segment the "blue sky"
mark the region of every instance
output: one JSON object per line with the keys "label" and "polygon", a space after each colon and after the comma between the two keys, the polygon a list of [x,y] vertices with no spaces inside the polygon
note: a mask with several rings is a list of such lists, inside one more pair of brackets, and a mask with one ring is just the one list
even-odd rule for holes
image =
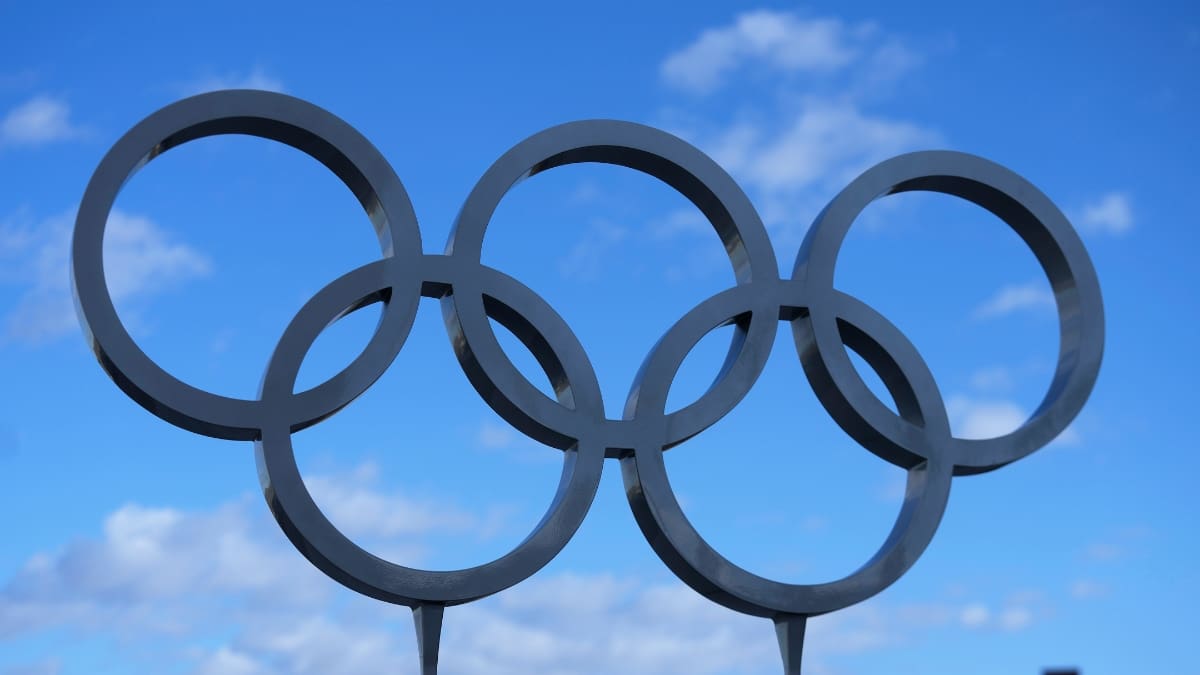
{"label": "blue sky", "polygon": [[[1106,357],[1090,404],[1058,441],[996,473],[955,479],[948,510],[934,542],[906,577],[865,604],[811,620],[804,663],[812,674],[1034,673],[1047,666],[1077,665],[1087,674],[1198,673],[1191,642],[1200,594],[1194,481],[1200,462],[1190,422],[1196,378],[1196,211],[1192,204],[1200,142],[1200,11],[1190,3],[926,4],[921,11],[891,3],[538,4],[305,6],[212,2],[200,6],[4,5],[0,10],[0,429],[0,674],[107,673],[273,674],[416,672],[408,610],[355,596],[309,566],[278,531],[259,495],[252,445],[198,437],[155,419],[114,388],[87,350],[72,309],[67,269],[68,235],[87,180],[108,147],[139,119],[183,96],[232,86],[280,90],[322,106],[355,126],[387,156],[414,201],[426,252],[441,251],[457,208],[492,161],[529,134],[570,119],[619,118],[657,126],[689,140],[730,170],[763,215],[785,273],[812,218],[855,175],[880,160],[908,150],[947,148],[987,156],[1033,181],[1071,218],[1089,248],[1105,295]],[[108,278],[122,319],[149,355],[186,382],[224,395],[252,397],[276,339],[301,304],[332,279],[379,256],[370,226],[349,191],[307,156],[260,139],[221,137],[189,143],[158,158],[125,186],[108,225]],[[445,570],[493,560],[521,540],[546,508],[558,478],[558,452],[523,438],[489,410],[462,376],[432,302],[425,301],[400,358],[371,390],[335,417],[295,437],[304,479],[332,521],[371,551],[404,564]],[[837,284],[893,321],[920,350],[939,382],[957,435],[988,438],[1015,428],[1039,403],[1051,376],[1058,341],[1050,286],[1021,240],[990,214],[947,197],[905,194],[873,204],[856,223],[839,258]],[[778,673],[772,626],[714,605],[675,580],[641,538],[611,463],[587,520],[562,554],[531,579],[493,598],[447,611],[442,660],[446,673]],[[654,180],[611,166],[558,168],[522,184],[504,199],[488,231],[483,260],[526,283],[564,316],[594,361],[610,416],[617,416],[637,367],[655,339],[691,307],[734,282],[718,242],[693,206]],[[696,529],[731,560],[755,572],[792,583],[834,580],[857,568],[882,542],[899,504],[903,473],[855,445],[827,416],[812,393],[784,330],[760,381],[731,415],[666,456],[672,483]],[[337,371],[365,344],[378,311],[368,308],[333,326],[316,343],[299,378],[310,387]],[[725,332],[698,344],[672,389],[672,406],[695,399],[719,366]],[[534,360],[507,339],[508,354],[541,387]]]}

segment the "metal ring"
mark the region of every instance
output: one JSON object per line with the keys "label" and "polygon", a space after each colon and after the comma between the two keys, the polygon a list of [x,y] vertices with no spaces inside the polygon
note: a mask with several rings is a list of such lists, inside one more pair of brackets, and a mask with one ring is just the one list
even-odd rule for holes
{"label": "metal ring", "polygon": [[968,154],[941,150],[903,154],[874,166],[841,191],[818,216],[803,243],[795,264],[794,278],[805,283],[810,304],[807,329],[812,335],[811,348],[803,352],[805,368],[821,372],[821,379],[832,385],[826,393],[838,400],[825,407],[851,436],[878,438],[866,447],[892,462],[902,466],[917,449],[922,432],[911,423],[906,423],[882,405],[858,378],[838,338],[837,307],[831,306],[835,264],[840,247],[854,219],[869,203],[882,196],[907,191],[932,191],[963,198],[988,210],[1009,225],[1031,248],[1053,288],[1059,316],[1060,346],[1056,371],[1047,393],[1035,412],[1019,429],[994,439],[972,440],[953,438],[949,446],[957,475],[990,471],[1027,455],[1058,437],[1081,409],[1096,381],[1103,352],[1104,316],[1098,281],[1084,245],[1065,217],[1044,194],[1023,178],[993,162]]}
{"label": "metal ring", "polygon": [[[583,521],[599,484],[605,450],[595,437],[578,437],[564,453],[561,483],[546,514],[526,539],[505,556],[473,568],[450,571],[429,571],[406,567],[374,556],[347,538],[324,515],[305,486],[295,460],[289,423],[293,417],[285,407],[279,414],[264,416],[261,439],[256,443],[256,456],[263,492],[278,523],[299,551],[326,574],[362,594],[395,603],[413,606],[425,603],[452,605],[467,602],[498,592],[532,575],[557,555]],[[290,391],[308,350],[326,326],[381,292],[378,287],[389,275],[369,273],[396,269],[396,263],[387,259],[339,279],[316,295],[292,320],[272,357],[260,390],[265,411],[280,409],[272,403],[291,400]],[[494,288],[501,302],[522,306]],[[379,333],[396,328],[381,321]],[[395,340],[384,341],[390,347],[400,348]]]}
{"label": "metal ring", "polygon": [[[728,174],[695,147],[665,132],[638,124],[607,120],[592,120],[569,123],[547,129],[519,143],[497,160],[476,184],[456,218],[446,253],[457,260],[456,269],[471,283],[468,272],[480,262],[484,235],[499,201],[521,180],[558,166],[586,162],[614,164],[646,173],[674,188],[705,215],[723,241],[739,285],[757,283],[764,286],[779,278],[776,259],[762,223],[746,196]],[[596,380],[590,364],[569,327],[562,336],[579,356],[566,362],[569,367],[577,362],[580,373],[589,383],[586,401],[575,398],[573,406],[560,396],[559,405],[571,412],[547,406],[548,399],[519,373],[499,348],[477,297],[485,292],[486,285],[474,285],[469,299],[462,300],[462,289],[454,290],[442,301],[449,327],[466,339],[453,339],[460,360],[483,396],[502,417],[521,430],[550,445],[562,444],[561,434],[572,426],[604,424],[604,409],[597,385],[593,401],[591,382]],[[742,368],[756,371],[745,359],[765,360],[765,350],[742,350],[736,338],[729,355]],[[723,417],[727,408],[679,429],[676,444]],[[696,406],[676,416],[680,420],[697,417]],[[629,445],[616,442],[609,447]],[[568,376],[563,384],[576,380]],[[572,421],[565,417],[586,417]]]}
{"label": "metal ring", "polygon": [[[952,473],[945,442],[950,434],[942,398],[930,384],[933,378],[921,358],[898,360],[893,355],[899,353],[909,358],[917,353],[900,331],[860,301],[836,292],[840,301],[841,341],[861,355],[886,383],[903,418],[923,430],[922,459],[907,463],[908,476],[905,500],[891,532],[876,554],[854,573],[836,581],[818,584],[789,584],[764,578],[735,565],[710,546],[687,520],[670,485],[662,455],[663,447],[649,442],[621,461],[627,496],[640,527],[657,554],[680,579],[705,596],[738,612],[769,617],[781,614],[812,616],[844,608],[874,595],[896,581],[917,560],[931,540],[947,504]],[[786,317],[802,311],[805,303],[795,287],[778,286],[773,294],[778,301],[774,314]],[[674,357],[655,375],[672,379],[683,357]],[[802,320],[794,319],[798,349],[805,343]],[[666,400],[661,397],[655,401],[656,410]],[[703,336],[693,335],[692,346]]]}
{"label": "metal ring", "polygon": [[[388,163],[369,141],[344,121],[303,100],[271,92],[236,90],[203,94],[174,103],[149,116],[124,135],[104,157],[87,186],[77,216],[72,245],[72,283],[81,324],[99,362],[123,391],[146,409],[176,426],[212,437],[251,441],[260,435],[261,401],[227,398],[188,385],[163,370],[138,347],[116,313],[104,274],[103,241],[107,220],[120,189],[143,166],[171,148],[202,137],[226,134],[248,134],[287,144],[322,162],[352,190],[374,225],[383,255],[410,266],[422,251],[416,221],[409,197]],[[339,409],[363,391],[376,377],[364,377],[364,370],[384,371],[392,357],[382,358],[379,342],[390,337],[378,331],[365,351],[371,358],[358,358],[309,398],[330,402],[329,396],[339,389],[345,393],[331,409],[311,418],[292,420],[293,429],[306,426]],[[399,308],[390,304],[382,322],[411,326],[412,316],[399,320],[389,315]],[[420,281],[414,276],[409,283],[415,296]],[[415,305],[405,307],[410,315]]]}

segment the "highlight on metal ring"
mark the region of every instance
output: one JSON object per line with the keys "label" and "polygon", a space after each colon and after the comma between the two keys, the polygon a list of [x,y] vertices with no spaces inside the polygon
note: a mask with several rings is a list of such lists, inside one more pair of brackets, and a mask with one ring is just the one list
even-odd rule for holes
{"label": "highlight on metal ring", "polygon": [[[186,98],[152,114],[125,134],[102,159],[83,196],[72,243],[72,281],[81,322],[99,362],[124,392],[148,411],[183,429],[218,438],[254,441],[264,495],[281,528],[301,553],[326,574],[358,593],[413,608],[422,674],[436,674],[444,607],[474,601],[523,581],[553,559],[578,529],[591,505],[606,457],[618,459],[632,511],[650,546],[681,580],[720,605],[774,621],[787,674],[798,675],[806,619],[868,599],[899,579],[928,547],[947,505],[952,476],[989,471],[1027,455],[1054,439],[1080,411],[1095,382],[1103,353],[1104,319],[1098,280],[1079,235],[1049,199],[1017,174],[981,158],[950,151],[916,152],[883,161],[854,180],[820,213],[803,242],[790,279],[782,279],[764,225],[744,192],[722,168],[687,142],[651,127],[611,120],[578,121],[547,129],[514,146],[491,166],[468,195],[443,254],[424,254],[415,214],[404,187],[382,155],[350,125],[310,103],[278,93],[234,89]],[[165,372],[139,349],[116,314],[104,275],[102,244],[107,219],[120,188],[140,168],[167,150],[199,137],[246,133],[291,145],[322,163],[355,194],[375,227],[383,256],[332,281],[307,302],[288,326],[270,357],[257,399],[232,399],[197,389]],[[492,409],[521,433],[563,451],[563,477],[544,518],[521,544],[496,560],[461,571],[423,571],[378,558],[353,543],[326,518],[305,488],[293,454],[291,434],[331,416],[363,393],[388,368],[405,343],[422,295],[439,300],[455,354],[468,380]],[[1054,379],[1041,405],[1020,429],[995,439],[969,440],[953,437],[939,387],[918,351],[891,322],[859,300],[834,288],[837,251],[857,215],[877,197],[910,190],[941,192],[973,202],[1004,220],[1029,245],[1054,288],[1060,323],[1060,351]],[[607,419],[595,371],[582,344],[556,310],[520,281],[480,262],[483,238],[495,208],[515,183],[548,169],[579,162],[611,163],[651,175],[678,191],[705,215],[725,246],[737,283],[686,312],[651,349],[633,383],[620,419]],[[720,420],[744,398],[764,369],[780,321],[789,323],[804,371],[823,408],[862,447],[909,472],[906,496],[892,531],[872,558],[842,579],[820,584],[789,584],[766,579],[736,566],[708,544],[691,525],[672,490],[662,455]],[[306,391],[294,391],[298,371],[310,347],[328,324],[373,302],[385,305],[366,348],[333,378]],[[684,358],[712,329],[734,326],[727,357],[717,379],[696,401],[667,414],[667,393]],[[503,324],[534,356],[554,387],[553,399],[529,382],[502,351],[490,324]],[[874,397],[848,359],[849,347],[883,380],[896,412]]]}

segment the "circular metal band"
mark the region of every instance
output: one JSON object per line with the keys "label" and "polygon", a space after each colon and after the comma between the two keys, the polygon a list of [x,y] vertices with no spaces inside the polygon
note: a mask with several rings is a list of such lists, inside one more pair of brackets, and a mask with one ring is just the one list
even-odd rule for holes
{"label": "circular metal band", "polygon": [[1056,371],[1046,396],[1030,418],[1019,429],[997,438],[979,440],[951,439],[949,450],[957,475],[990,471],[1027,455],[1058,437],[1082,408],[1097,378],[1104,345],[1104,316],[1098,280],[1083,243],[1060,210],[1034,186],[1006,168],[972,155],[945,150],[904,154],[874,166],[841,191],[818,216],[803,243],[795,265],[794,278],[804,283],[810,305],[804,328],[812,336],[801,356],[806,370],[819,373],[819,379],[833,386],[815,388],[839,425],[871,451],[901,466],[912,461],[922,434],[916,425],[892,414],[863,384],[841,345],[836,324],[839,296],[832,293],[837,253],[854,219],[870,202],[885,195],[908,191],[932,191],[959,197],[979,205],[1005,222],[1026,242],[1044,270],[1054,292],[1060,327],[1060,347]]}
{"label": "circular metal band", "polygon": [[[412,606],[469,602],[518,583],[552,560],[577,530],[592,503],[606,456],[619,457],[628,498],[639,525],[654,550],[682,580],[715,601],[742,612],[764,616],[817,615],[864,600],[896,581],[927,548],[947,504],[952,475],[988,471],[1025,456],[1055,438],[1078,413],[1095,382],[1103,349],[1103,314],[1097,278],[1079,237],[1052,202],[1022,178],[984,159],[955,152],[918,152],[884,161],[849,184],[818,216],[803,244],[791,279],[779,279],[776,258],[761,220],[743,191],[724,170],[693,146],[660,130],[626,122],[595,120],[569,123],[540,132],[512,148],[491,166],[470,193],[456,221],[444,255],[423,254],[414,212],[401,182],[377,150],[345,122],[300,99],[267,92],[229,91],[199,95],[164,108],[132,128],[105,156],[88,186],[78,216],[72,250],[72,278],[82,323],[100,363],[130,397],[159,417],[188,430],[215,437],[254,441],[264,495],[284,532],[307,558],[338,582],[372,597]],[[251,134],[292,145],[323,163],[354,192],[376,228],[383,257],[337,278],[308,301],[285,330],[267,366],[257,400],[235,400],[191,387],[162,370],[136,346],[116,314],[104,277],[102,243],[107,218],[122,184],[145,163],[182,142],[218,134]],[[446,572],[418,570],[380,559],[351,542],[324,516],[302,483],[290,435],[333,414],[362,394],[386,370],[404,345],[422,295],[439,299],[453,348],[465,375],[489,406],[514,427],[537,441],[563,450],[564,467],[558,490],[542,521],[512,552],[477,567]],[[833,288],[837,252],[853,220],[874,198],[909,190],[937,191],[970,200],[1002,218],[1028,243],[1051,281],[1059,311],[1060,353],[1054,380],[1040,407],[1019,430],[994,439],[966,440],[952,437],[942,395],[919,352],[893,324],[860,301]],[[719,421],[746,396],[765,367],[780,321],[790,322],[799,358],[820,402],[839,425],[864,448],[909,471],[906,497],[891,533],[874,556],[850,576],[824,584],[786,584],[757,576],[731,563],[705,542],[683,513],[669,482],[662,454]],[[580,341],[556,310],[519,281],[480,262],[484,234],[499,202],[517,182],[546,170],[581,161],[625,166],[658,178],[688,199],[707,217],[725,246],[737,284],[701,302],[671,327],[649,353],[633,384],[621,419],[607,419],[597,376]],[[308,391],[294,392],[297,373],[311,345],[329,323],[376,301],[384,304],[380,322],[365,349],[340,373]],[[707,333],[728,324],[735,330],[719,377],[696,401],[667,414],[667,393],[684,358]],[[536,358],[555,390],[551,399],[526,379],[504,353],[492,328],[493,319],[509,329]],[[845,348],[856,351],[882,379],[899,414],[874,397],[853,367]]]}
{"label": "circular metal band", "polygon": [[[138,403],[165,420],[190,431],[218,438],[250,440],[258,437],[263,403],[259,401],[224,397],[187,385],[161,369],[136,345],[116,313],[105,279],[102,243],[107,220],[120,189],[143,166],[171,148],[198,138],[226,134],[248,134],[287,144],[323,163],[350,188],[373,222],[383,255],[411,266],[422,249],[416,219],[408,196],[389,164],[367,139],[339,118],[300,99],[269,92],[238,90],[203,94],[174,103],[149,116],[124,135],[105,155],[86,188],[77,216],[72,243],[72,283],[81,324],[100,363],[119,386]],[[293,420],[293,428],[302,428],[339,409],[366,389],[374,378],[363,378],[364,371],[379,368],[380,341],[402,339],[413,318],[395,319],[390,304],[383,320],[389,331],[378,331],[363,355],[309,396],[333,405],[312,418]],[[415,276],[406,285],[415,292],[419,281]]]}

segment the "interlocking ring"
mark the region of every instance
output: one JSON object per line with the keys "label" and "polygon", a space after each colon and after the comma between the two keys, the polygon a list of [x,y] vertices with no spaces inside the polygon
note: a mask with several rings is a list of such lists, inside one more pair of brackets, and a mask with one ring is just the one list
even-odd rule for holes
{"label": "interlocking ring", "polygon": [[[254,440],[264,494],[281,527],[301,553],[332,578],[365,595],[412,607],[458,605],[499,591],[527,578],[555,557],[581,524],[596,491],[605,457],[618,458],[635,518],[653,549],[680,579],[716,602],[741,612],[774,618],[815,616],[867,599],[897,580],[927,548],[946,506],[952,476],[990,471],[1039,449],[1062,432],[1081,409],[1097,378],[1104,342],[1103,308],[1096,274],[1079,236],[1052,202],[1031,184],[1003,167],[975,156],[949,151],[916,152],[882,162],[855,179],[818,215],[800,250],[790,279],[782,279],[764,225],[744,192],[723,169],[694,147],[662,131],[632,123],[602,120],[573,122],[545,130],[516,145],[491,166],[471,192],[457,218],[444,255],[423,254],[416,218],[404,187],[382,155],[351,126],[314,105],[279,93],[223,90],[186,99],[152,114],[121,138],[103,159],[85,192],[73,236],[72,275],[81,321],[99,361],[124,392],[149,411],[180,428],[223,439]],[[272,355],[257,400],[230,399],[194,388],[166,373],[138,348],[118,318],[105,282],[101,242],[109,213],[120,187],[148,161],[187,140],[222,134],[250,134],[288,144],[320,161],[352,190],[375,226],[383,257],[335,279],[307,302],[288,326]],[[565,452],[560,486],[543,520],[514,551],[476,568],[444,572],[412,569],[375,557],[339,533],[314,503],[297,469],[290,435],[335,413],[359,396],[386,370],[405,342],[421,296],[439,299],[454,350],[469,381],[492,409],[523,434]],[[1060,326],[1060,350],[1054,379],[1038,409],[1018,430],[994,439],[970,440],[953,437],[939,387],[914,345],[885,317],[832,285],[838,250],[852,222],[871,201],[889,194],[913,190],[946,193],[983,206],[1014,229],[1034,252],[1054,290]],[[497,204],[517,182],[548,169],[579,162],[611,163],[640,171],[666,182],[701,210],[721,237],[737,282],[691,309],[655,344],[634,381],[621,419],[607,419],[597,378],[583,346],[559,314],[524,284],[480,261],[483,238]],[[893,529],[875,556],[842,580],[821,584],[789,584],[762,578],[733,564],[708,545],[689,522],[671,489],[662,454],[719,421],[748,393],[764,367],[780,321],[790,323],[800,361],[818,399],[838,424],[864,448],[909,472],[906,497]],[[295,392],[296,375],[308,350],[325,327],[350,312],[377,301],[384,305],[379,325],[364,351],[337,375],[307,391]],[[719,377],[697,401],[668,414],[665,399],[685,355],[711,330],[732,324],[735,334]],[[489,320],[500,322],[530,350],[550,379],[556,396],[550,399],[523,376],[501,349]],[[845,348],[856,351],[882,379],[899,414],[876,398],[855,370]]]}

